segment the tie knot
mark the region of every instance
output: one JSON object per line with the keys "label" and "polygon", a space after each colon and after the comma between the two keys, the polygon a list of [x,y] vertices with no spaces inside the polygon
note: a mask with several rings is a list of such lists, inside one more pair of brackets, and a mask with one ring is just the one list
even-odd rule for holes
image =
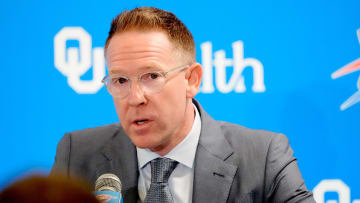
{"label": "tie knot", "polygon": [[167,183],[170,176],[173,171],[176,167],[178,163],[178,162],[168,158],[158,158],[153,160],[152,160],[150,164],[151,164],[151,182],[154,183]]}

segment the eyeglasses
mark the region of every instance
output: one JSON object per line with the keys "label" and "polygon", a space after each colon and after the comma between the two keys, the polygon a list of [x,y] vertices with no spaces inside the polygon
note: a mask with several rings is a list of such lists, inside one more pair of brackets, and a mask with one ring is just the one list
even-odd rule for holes
{"label": "eyeglasses", "polygon": [[[178,71],[180,72],[184,70],[190,66],[188,63],[187,65],[183,65],[170,70],[166,72],[160,71],[156,71],[146,72],[141,74],[137,76],[138,83],[142,91],[147,94],[152,94],[160,92],[163,88],[167,81],[167,76],[172,72]],[[108,91],[113,97],[117,97],[121,99],[126,97],[129,93],[132,85],[132,80],[128,77],[123,75],[119,75],[113,74],[115,75],[111,75],[105,76],[101,82],[105,84]]]}

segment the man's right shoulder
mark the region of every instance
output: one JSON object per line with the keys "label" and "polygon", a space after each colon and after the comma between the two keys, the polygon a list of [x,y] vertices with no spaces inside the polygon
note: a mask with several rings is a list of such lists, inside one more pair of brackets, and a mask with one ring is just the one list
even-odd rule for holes
{"label": "man's right shoulder", "polygon": [[97,142],[95,141],[103,140],[101,141],[107,140],[114,136],[118,131],[122,131],[122,129],[120,123],[112,123],[114,124],[109,124],[107,125],[89,128],[78,130],[71,132],[67,133],[65,133],[70,135],[74,141],[76,140],[83,141],[92,141]]}
{"label": "man's right shoulder", "polygon": [[51,173],[56,172],[65,173],[70,175],[70,173],[77,174],[77,175],[85,173],[83,169],[84,168],[90,167],[90,165],[96,163],[97,158],[101,153],[101,151],[109,145],[116,140],[120,140],[120,142],[124,139],[119,137],[126,137],[125,133],[124,133],[120,124],[118,123],[103,126],[74,131],[65,134],[58,143],[57,148],[55,160]]}
{"label": "man's right shoulder", "polygon": [[117,123],[96,127],[73,131],[65,134],[61,139],[58,144],[57,152],[62,151],[70,151],[74,155],[90,155],[100,150],[110,141],[116,136],[117,136],[123,132],[121,125]]}

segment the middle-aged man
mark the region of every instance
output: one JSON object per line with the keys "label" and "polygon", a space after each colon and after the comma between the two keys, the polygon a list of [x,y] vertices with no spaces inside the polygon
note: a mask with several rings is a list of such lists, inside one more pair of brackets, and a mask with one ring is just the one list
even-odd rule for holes
{"label": "middle-aged man", "polygon": [[195,47],[193,37],[184,24],[171,13],[156,8],[142,7],[123,12],[114,19],[105,46],[105,54],[109,75],[103,80],[113,98],[120,124],[115,124],[68,133],[59,142],[52,172],[64,172],[70,177],[81,176],[93,184],[98,177],[105,173],[112,173],[118,176],[122,183],[122,192],[125,202],[169,202],[182,203],[195,202],[199,203],[246,202],[314,202],[311,192],[307,190],[287,139],[284,135],[260,130],[253,130],[237,125],[213,120],[194,98],[199,89],[202,76],[202,66],[195,62]]}

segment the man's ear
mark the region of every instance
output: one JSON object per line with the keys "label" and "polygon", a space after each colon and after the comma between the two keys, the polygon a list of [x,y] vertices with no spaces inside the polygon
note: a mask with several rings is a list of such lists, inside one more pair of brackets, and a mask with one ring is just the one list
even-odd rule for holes
{"label": "man's ear", "polygon": [[187,98],[191,98],[195,97],[195,96],[199,90],[202,78],[202,68],[200,64],[198,63],[193,63],[186,71],[185,79],[186,79],[187,84],[186,90],[186,94]]}

